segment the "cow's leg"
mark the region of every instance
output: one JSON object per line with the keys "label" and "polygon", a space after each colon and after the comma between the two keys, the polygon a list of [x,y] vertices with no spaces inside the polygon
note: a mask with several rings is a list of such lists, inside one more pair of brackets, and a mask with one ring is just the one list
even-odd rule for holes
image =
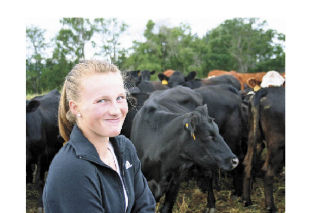
{"label": "cow's leg", "polygon": [[271,149],[271,146],[268,150],[266,162],[263,168],[264,172],[265,170],[264,185],[265,203],[266,207],[269,212],[277,212],[277,209],[274,203],[273,192],[273,187],[274,177],[280,170],[283,167],[284,163],[284,148],[280,148],[273,146]]}
{"label": "cow's leg", "polygon": [[28,163],[26,166],[26,176],[27,174],[26,179],[26,183],[32,183],[33,181],[33,167],[32,163]]}
{"label": "cow's leg", "polygon": [[162,195],[161,187],[160,184],[159,184],[154,180],[150,180],[152,181],[148,181],[148,185],[157,203],[158,202],[159,202]]}
{"label": "cow's leg", "polygon": [[244,203],[245,206],[248,206],[252,204],[250,196],[251,191],[252,177],[252,172],[254,164],[255,146],[251,144],[249,144],[247,153],[243,162],[245,168],[244,169],[243,176],[242,199]]}
{"label": "cow's leg", "polygon": [[264,178],[264,185],[265,201],[266,207],[269,213],[270,212],[276,212],[277,210],[274,204],[273,193],[273,175],[271,169],[268,168]]}
{"label": "cow's leg", "polygon": [[214,213],[215,211],[215,201],[216,203],[215,197],[213,191],[213,184],[212,184],[214,179],[216,179],[216,177],[214,176],[209,178],[208,178],[206,182],[207,182],[208,186],[207,188],[208,192],[207,199],[207,213]]}
{"label": "cow's leg", "polygon": [[164,204],[163,205],[160,211],[162,213],[171,213],[177,196],[180,184],[179,181],[173,179],[169,185],[168,190],[166,193],[165,198]]}
{"label": "cow's leg", "polygon": [[44,184],[44,179],[45,173],[47,169],[47,165],[45,157],[43,157],[43,156],[39,158],[37,166],[36,176],[35,180],[36,186],[37,189],[39,194],[38,203],[38,213],[42,213],[43,211],[43,205],[42,196]]}
{"label": "cow's leg", "polygon": [[233,185],[235,190],[233,194],[237,196],[241,197],[242,193],[243,181],[243,165],[240,163],[237,168],[236,168],[232,171]]}

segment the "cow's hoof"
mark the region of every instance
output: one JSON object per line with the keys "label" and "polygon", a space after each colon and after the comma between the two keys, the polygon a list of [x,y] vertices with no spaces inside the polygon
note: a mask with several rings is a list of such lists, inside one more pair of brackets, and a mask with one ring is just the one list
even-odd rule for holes
{"label": "cow's hoof", "polygon": [[273,213],[277,213],[278,212],[276,208],[274,207],[268,207],[266,208],[267,212]]}
{"label": "cow's hoof", "polygon": [[244,201],[244,206],[247,207],[253,204],[252,203],[251,201],[250,201]]}
{"label": "cow's hoof", "polygon": [[208,213],[214,213],[215,212],[215,208],[207,208],[205,212]]}
{"label": "cow's hoof", "polygon": [[44,213],[43,207],[38,207],[38,213]]}

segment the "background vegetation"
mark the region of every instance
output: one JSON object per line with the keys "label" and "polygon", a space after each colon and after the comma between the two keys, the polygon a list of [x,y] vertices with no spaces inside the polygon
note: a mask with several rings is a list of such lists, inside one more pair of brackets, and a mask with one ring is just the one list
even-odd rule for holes
{"label": "background vegetation", "polygon": [[[226,20],[217,27],[208,31],[202,38],[193,33],[191,27],[185,24],[170,28],[164,25],[156,27],[156,23],[151,20],[147,22],[144,34],[145,42],[134,41],[132,47],[126,49],[121,47],[120,36],[127,31],[128,25],[114,18],[110,19],[98,18],[94,19],[76,18],[64,18],[60,20],[62,26],[57,35],[46,44],[45,40],[45,30],[35,26],[26,26],[27,48],[31,53],[26,57],[26,88],[28,94],[39,93],[61,87],[65,77],[72,67],[81,60],[86,58],[84,49],[87,44],[94,48],[96,56],[104,57],[110,62],[117,65],[122,70],[154,70],[158,73],[168,69],[178,70],[184,73],[197,70],[197,77],[201,78],[206,77],[209,71],[214,69],[233,70],[240,72],[252,72],[276,70],[281,72],[285,71],[285,53],[284,49],[285,35],[271,29],[266,30],[267,22],[256,18],[238,18]],[[152,80],[156,80],[156,74]]]}

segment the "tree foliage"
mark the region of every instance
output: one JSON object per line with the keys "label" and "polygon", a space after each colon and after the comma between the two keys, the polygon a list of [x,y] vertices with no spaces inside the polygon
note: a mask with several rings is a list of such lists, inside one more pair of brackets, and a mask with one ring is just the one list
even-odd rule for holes
{"label": "tree foliage", "polygon": [[119,63],[118,62],[120,56],[127,53],[127,51],[123,48],[121,48],[121,44],[119,40],[121,35],[127,30],[128,26],[128,25],[123,22],[119,23],[117,19],[113,18],[112,19],[96,18],[94,21],[96,29],[96,30],[100,35],[101,47],[100,55],[107,56],[107,57],[109,61],[110,62],[119,66],[121,64]]}
{"label": "tree foliage", "polygon": [[[246,19],[244,18],[237,18],[235,19],[227,20],[216,28],[209,31],[203,39],[205,46],[203,58],[204,60],[203,67],[209,71],[211,69],[217,69],[236,70],[239,72],[246,72],[267,71],[271,68],[278,70],[284,70],[284,53],[281,45],[272,41],[277,38],[280,41],[284,41],[284,35],[278,33],[274,30],[264,30],[267,21],[261,21],[255,18]],[[272,60],[277,57],[277,61]]]}
{"label": "tree foliage", "polygon": [[[266,21],[255,18],[238,18],[226,20],[217,27],[210,30],[201,38],[192,33],[191,26],[184,24],[173,27],[157,24],[150,19],[147,23],[143,34],[145,41],[134,41],[130,48],[125,49],[120,42],[120,38],[128,29],[128,25],[114,18],[110,19],[98,18],[92,20],[81,18],[64,18],[60,20],[62,27],[50,43],[46,43],[44,37],[45,30],[35,27],[28,27],[26,31],[27,41],[27,51],[32,52],[26,56],[27,93],[39,93],[61,87],[65,77],[72,67],[82,59],[86,59],[86,48],[92,47],[96,56],[105,58],[110,62],[117,65],[122,70],[155,70],[159,72],[169,69],[177,70],[186,74],[191,71],[196,71],[199,78],[206,77],[208,72],[213,69],[230,70],[235,70],[239,72],[253,72],[274,70],[285,71],[285,53],[284,49],[285,35],[270,29],[266,30]],[[50,56],[46,57],[48,50],[51,46],[53,50]]]}
{"label": "tree foliage", "polygon": [[45,51],[48,46],[48,45],[45,40],[44,34],[45,30],[39,28],[34,26],[31,26],[26,28],[26,34],[27,50],[31,50],[29,54],[26,59],[26,88],[27,92],[31,91],[35,93],[39,93],[41,89],[41,77],[42,71],[45,65],[44,64],[44,58],[43,56]]}
{"label": "tree foliage", "polygon": [[85,59],[85,51],[84,53],[85,46],[91,39],[95,30],[95,25],[91,24],[89,19],[77,18],[63,18],[60,22],[64,27],[59,32],[56,38],[57,48],[61,49],[60,51],[67,53],[64,55],[69,56],[69,60],[73,61],[77,63],[80,59]]}
{"label": "tree foliage", "polygon": [[133,47],[133,53],[128,57],[124,66],[126,69],[137,70],[155,70],[159,72],[168,69],[174,69],[186,73],[190,71],[200,69],[200,60],[197,51],[197,43],[199,40],[196,35],[192,35],[190,26],[182,24],[180,26],[171,28],[163,25],[156,28],[155,23],[151,20],[149,20],[146,26],[146,30],[144,32],[145,42],[139,42],[135,41]]}

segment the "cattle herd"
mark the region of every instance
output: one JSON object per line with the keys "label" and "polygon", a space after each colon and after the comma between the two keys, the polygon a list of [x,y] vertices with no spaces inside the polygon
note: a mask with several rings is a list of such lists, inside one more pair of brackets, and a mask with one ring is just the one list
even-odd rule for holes
{"label": "cattle herd", "polygon": [[[185,181],[196,180],[200,189],[207,194],[207,212],[213,213],[216,207],[213,186],[217,181],[216,177],[220,168],[232,176],[233,184],[233,194],[240,197],[246,207],[251,205],[250,193],[255,175],[255,171],[262,170],[264,175],[264,185],[265,207],[269,212],[277,212],[273,196],[273,179],[283,170],[285,157],[285,97],[284,74],[273,71],[262,73],[238,73],[234,71],[224,71],[218,70],[210,71],[207,79],[196,79],[196,72],[190,72],[186,77],[180,72],[171,70],[158,74],[159,81],[150,81],[150,76],[156,72],[145,71],[126,71],[125,83],[129,93],[128,100],[129,110],[122,129],[122,134],[129,138],[135,146],[141,162],[141,168],[148,181],[149,186],[157,202],[164,196],[164,200],[159,212],[172,212],[173,207],[178,193],[180,184]],[[63,145],[63,140],[59,135],[57,122],[58,106],[60,95],[56,89],[46,94],[26,101],[26,179],[27,183],[35,182],[40,195],[38,206],[42,207],[41,195],[45,181],[45,174],[54,156]],[[261,154],[264,148],[268,150],[262,164],[257,162],[261,159]]]}

